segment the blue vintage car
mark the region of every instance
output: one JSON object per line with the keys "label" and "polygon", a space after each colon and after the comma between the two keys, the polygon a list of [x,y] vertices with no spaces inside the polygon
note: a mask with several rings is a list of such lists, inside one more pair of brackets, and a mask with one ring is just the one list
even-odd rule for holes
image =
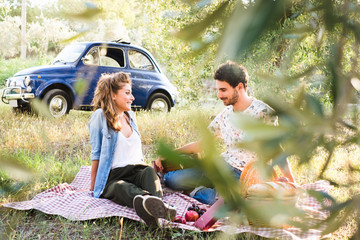
{"label": "blue vintage car", "polygon": [[134,98],[133,107],[152,110],[169,111],[174,106],[177,93],[176,89],[162,72],[158,65],[150,53],[146,50],[126,42],[83,42],[71,44],[67,46],[60,52],[51,65],[47,66],[34,67],[23,70],[17,73],[12,77],[7,80],[2,96],[2,101],[10,105],[15,109],[20,111],[29,109],[33,99],[39,99],[45,103],[52,116],[59,117],[69,113],[70,109],[91,109],[91,104],[98,79],[104,73],[112,73],[122,71],[130,74]]}

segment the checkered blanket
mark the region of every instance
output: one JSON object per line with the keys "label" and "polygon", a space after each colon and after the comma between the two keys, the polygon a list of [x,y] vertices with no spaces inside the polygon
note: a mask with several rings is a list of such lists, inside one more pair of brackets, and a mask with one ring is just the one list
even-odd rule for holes
{"label": "checkered blanket", "polygon": [[[3,204],[3,206],[20,210],[25,210],[36,209],[48,214],[59,215],[71,220],[85,220],[115,216],[120,216],[137,221],[142,221],[136,214],[133,209],[116,204],[106,199],[100,199],[92,197],[92,192],[89,191],[90,177],[90,166],[83,166],[71,184],[64,183],[57,186],[46,191],[36,195],[32,200],[26,201]],[[250,226],[232,226],[221,220],[207,231],[223,231],[229,233],[238,233],[249,232],[267,238],[290,239],[320,239],[321,235],[319,230],[311,230],[304,232],[297,228],[292,228],[280,229]],[[192,203],[196,203],[201,207],[207,207],[194,199],[177,192],[164,194],[164,200],[177,208],[177,215],[184,216],[188,208]],[[309,210],[313,219],[323,219],[327,217],[327,212],[321,210],[321,204],[311,197],[302,200],[300,207]],[[160,222],[163,227],[180,228],[188,230],[199,231],[194,225],[193,221],[186,224],[175,223],[160,219]],[[312,189],[327,192],[332,188],[327,181],[319,181],[314,183],[301,186],[306,189]]]}

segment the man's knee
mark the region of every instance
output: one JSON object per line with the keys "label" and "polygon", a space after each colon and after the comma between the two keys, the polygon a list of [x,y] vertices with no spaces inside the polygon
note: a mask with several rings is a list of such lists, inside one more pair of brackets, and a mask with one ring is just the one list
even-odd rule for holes
{"label": "man's knee", "polygon": [[175,190],[189,190],[193,189],[194,185],[195,184],[191,182],[193,181],[185,174],[180,174],[182,173],[175,171],[171,171],[173,172],[169,172],[164,175],[164,185]]}

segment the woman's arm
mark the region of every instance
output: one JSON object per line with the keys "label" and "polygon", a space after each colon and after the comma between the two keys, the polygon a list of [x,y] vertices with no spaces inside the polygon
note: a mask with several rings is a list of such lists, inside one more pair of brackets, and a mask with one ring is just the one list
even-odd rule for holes
{"label": "woman's arm", "polygon": [[94,189],[95,182],[98,168],[99,162],[99,160],[94,160],[92,161],[91,172],[91,178],[90,187],[90,191],[93,191]]}
{"label": "woman's arm", "polygon": [[102,130],[101,126],[102,128],[104,118],[103,113],[101,109],[99,109],[94,112],[93,113],[89,122],[88,126],[90,135],[91,153],[91,157],[90,159],[92,160],[90,186],[90,191],[94,191],[96,177],[99,164],[100,155],[102,146],[102,139],[103,135],[101,130]]}

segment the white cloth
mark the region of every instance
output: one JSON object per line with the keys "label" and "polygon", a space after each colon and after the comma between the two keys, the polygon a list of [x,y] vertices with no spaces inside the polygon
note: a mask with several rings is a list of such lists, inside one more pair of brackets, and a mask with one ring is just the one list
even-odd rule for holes
{"label": "white cloth", "polygon": [[140,136],[134,131],[130,134],[132,135],[127,138],[120,132],[119,133],[113,161],[112,165],[112,169],[120,167],[123,167],[132,164],[132,165],[144,163],[143,158],[142,148]]}
{"label": "white cloth", "polygon": [[[244,141],[245,135],[245,131],[234,126],[231,122],[232,115],[234,114],[233,107],[234,106],[230,105],[225,108],[222,112],[218,114],[210,124],[209,129],[218,137],[224,140],[224,143],[226,147],[226,152],[222,153],[222,157],[233,167],[242,171],[246,164],[251,161],[256,160],[256,154],[252,152],[237,147],[237,144]],[[270,120],[272,124],[277,125],[277,117],[272,117],[273,109],[269,106],[263,102],[254,98],[252,102],[248,108],[243,111],[243,113],[256,118],[263,118],[268,121]]]}

